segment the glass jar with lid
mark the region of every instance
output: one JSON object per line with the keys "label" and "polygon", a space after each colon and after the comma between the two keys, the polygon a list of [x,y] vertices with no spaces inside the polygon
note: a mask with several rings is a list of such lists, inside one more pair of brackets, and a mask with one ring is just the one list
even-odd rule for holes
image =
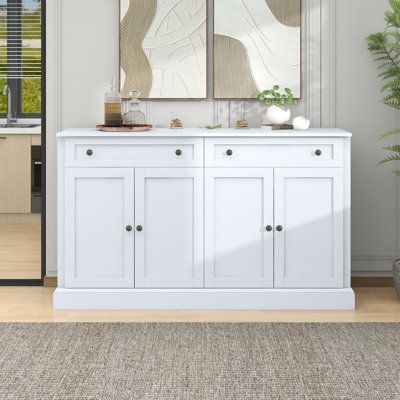
{"label": "glass jar with lid", "polygon": [[124,125],[146,125],[146,119],[145,115],[141,110],[141,102],[139,98],[141,96],[141,92],[138,90],[132,90],[129,94],[129,99],[127,99],[127,105],[126,110],[124,114]]}

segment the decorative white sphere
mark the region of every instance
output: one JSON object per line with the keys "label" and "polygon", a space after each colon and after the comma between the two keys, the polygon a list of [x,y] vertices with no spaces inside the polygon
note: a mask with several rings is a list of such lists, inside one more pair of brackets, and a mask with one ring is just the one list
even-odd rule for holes
{"label": "decorative white sphere", "polygon": [[293,126],[295,130],[299,130],[304,131],[309,129],[310,127],[310,120],[302,116],[301,116],[293,119]]}
{"label": "decorative white sphere", "polygon": [[267,113],[267,118],[270,123],[276,125],[281,125],[286,123],[290,120],[291,114],[290,110],[289,109],[285,110],[281,108],[274,105],[270,107],[269,106]]}

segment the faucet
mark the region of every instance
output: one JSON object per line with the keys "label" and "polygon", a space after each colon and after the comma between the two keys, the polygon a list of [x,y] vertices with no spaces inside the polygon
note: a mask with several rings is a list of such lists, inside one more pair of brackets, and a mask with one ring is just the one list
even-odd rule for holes
{"label": "faucet", "polygon": [[7,96],[8,98],[7,117],[7,127],[12,127],[12,124],[16,122],[17,122],[17,118],[13,117],[12,110],[12,94],[10,86],[7,84],[6,84],[3,89],[3,96]]}

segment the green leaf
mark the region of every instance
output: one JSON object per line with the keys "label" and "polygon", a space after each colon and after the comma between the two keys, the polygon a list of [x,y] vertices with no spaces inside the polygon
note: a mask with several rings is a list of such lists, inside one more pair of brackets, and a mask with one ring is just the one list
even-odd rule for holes
{"label": "green leaf", "polygon": [[399,155],[395,155],[386,157],[386,158],[381,161],[380,161],[378,165],[380,165],[390,162],[400,161],[400,153]]}
{"label": "green leaf", "polygon": [[392,67],[394,68],[390,68],[383,72],[378,75],[378,77],[380,77],[384,80],[385,80],[389,78],[395,77],[400,75],[400,67]]}
{"label": "green leaf", "polygon": [[391,89],[395,90],[397,92],[400,88],[400,76],[396,78],[389,81],[385,84],[384,84],[382,88],[382,92],[386,90]]}
{"label": "green leaf", "polygon": [[400,100],[393,100],[389,101],[384,101],[384,105],[385,104],[389,106],[398,110],[400,110]]}
{"label": "green leaf", "polygon": [[396,145],[398,144],[394,145],[390,145],[386,146],[383,148],[384,150],[396,153],[399,153],[400,156],[400,145]]}
{"label": "green leaf", "polygon": [[391,130],[385,133],[380,136],[380,139],[384,139],[391,136],[400,134],[400,128],[396,128],[396,129]]}

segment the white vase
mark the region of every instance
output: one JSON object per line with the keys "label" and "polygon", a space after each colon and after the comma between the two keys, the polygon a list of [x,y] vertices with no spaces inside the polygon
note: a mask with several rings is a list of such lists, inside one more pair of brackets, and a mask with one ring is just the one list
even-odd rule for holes
{"label": "white vase", "polygon": [[300,116],[293,119],[293,127],[295,130],[299,130],[304,131],[309,129],[310,125],[310,120],[304,117]]}
{"label": "white vase", "polygon": [[290,110],[289,109],[285,110],[281,108],[274,105],[270,107],[269,108],[267,112],[267,118],[269,122],[270,123],[274,125],[281,125],[286,123],[290,120],[291,114]]}

